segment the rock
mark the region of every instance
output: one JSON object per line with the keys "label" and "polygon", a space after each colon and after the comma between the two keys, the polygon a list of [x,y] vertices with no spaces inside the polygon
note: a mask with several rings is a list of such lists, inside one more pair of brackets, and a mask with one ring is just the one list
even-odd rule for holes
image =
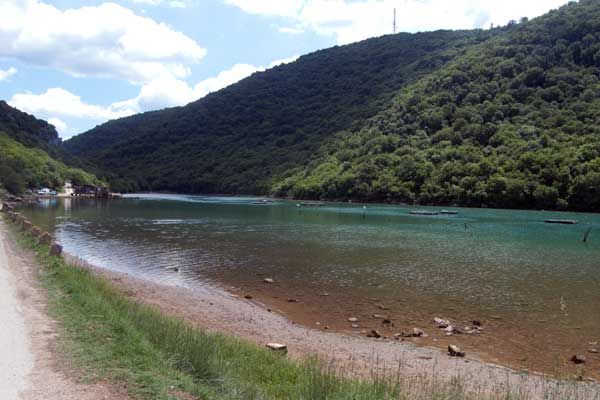
{"label": "rock", "polygon": [[47,232],[45,232],[41,234],[38,240],[40,244],[44,244],[47,245],[51,244],[52,240],[52,236]]}
{"label": "rock", "polygon": [[432,357],[430,356],[419,356],[416,358],[420,359],[425,360],[432,360]]}
{"label": "rock", "polygon": [[465,357],[466,353],[462,351],[461,350],[458,346],[454,345],[449,345],[448,348],[448,352],[450,356],[455,357]]}
{"label": "rock", "polygon": [[381,319],[386,318],[382,315],[378,314],[373,314],[372,317],[377,319]]}
{"label": "rock", "polygon": [[388,325],[392,326],[394,325],[392,321],[389,319],[386,318],[382,320],[382,325]]}
{"label": "rock", "polygon": [[53,242],[50,247],[49,254],[55,256],[60,256],[62,252],[63,249],[61,245],[55,242]]}
{"label": "rock", "polygon": [[452,325],[449,325],[443,329],[445,332],[453,334],[462,334],[462,332],[461,330],[457,328]]}
{"label": "rock", "polygon": [[582,355],[575,355],[571,358],[571,362],[572,362],[575,364],[582,364],[586,363],[586,357]]}
{"label": "rock", "polygon": [[357,324],[351,324],[351,327],[354,328],[358,328],[361,327]]}
{"label": "rock", "polygon": [[285,354],[287,353],[287,346],[283,344],[277,343],[268,343],[267,342],[266,347],[274,351],[279,352]]}
{"label": "rock", "polygon": [[33,226],[30,231],[32,236],[36,238],[39,238],[37,237],[41,236],[42,232],[41,228],[37,227],[38,226]]}
{"label": "rock", "polygon": [[439,328],[445,328],[449,326],[450,324],[451,323],[447,320],[445,320],[437,317],[435,318],[434,319],[434,323],[436,323]]}
{"label": "rock", "polygon": [[263,282],[266,283],[270,284],[274,283],[274,280],[271,278],[267,278],[263,279]]}
{"label": "rock", "polygon": [[250,295],[245,295],[244,298],[247,299],[251,299],[254,298]]}
{"label": "rock", "polygon": [[413,337],[421,337],[426,336],[425,333],[425,332],[418,328],[413,328],[413,334],[412,332]]}
{"label": "rock", "polygon": [[329,293],[323,292],[325,293],[322,293],[319,295],[325,297],[329,296]]}
{"label": "rock", "polygon": [[288,300],[287,298],[287,302],[291,303],[295,303],[299,301],[298,300],[293,298],[289,298]]}
{"label": "rock", "polygon": [[358,322],[358,318],[354,317],[351,317],[347,319],[349,320],[347,321],[352,322]]}
{"label": "rock", "polygon": [[382,310],[388,310],[388,307],[387,307],[382,304],[378,304],[378,308]]}
{"label": "rock", "polygon": [[380,338],[381,338],[381,333],[376,330],[371,330],[367,335],[367,337]]}
{"label": "rock", "polygon": [[474,320],[470,322],[473,324],[471,325],[478,327],[482,326],[482,323],[478,320]]}
{"label": "rock", "polygon": [[587,351],[590,353],[596,354],[599,353],[599,350],[594,348],[590,349]]}
{"label": "rock", "polygon": [[26,220],[25,219],[22,223],[22,227],[24,231],[30,231],[32,227],[32,223],[30,221]]}

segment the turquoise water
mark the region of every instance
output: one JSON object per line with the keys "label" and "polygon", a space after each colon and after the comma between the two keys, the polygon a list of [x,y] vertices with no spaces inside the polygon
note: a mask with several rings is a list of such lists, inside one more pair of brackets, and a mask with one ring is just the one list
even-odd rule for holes
{"label": "turquoise water", "polygon": [[[244,286],[260,280],[257,275],[269,275],[293,292],[304,291],[315,294],[326,290],[344,297],[343,304],[330,305],[331,313],[345,314],[344,304],[353,307],[360,303],[359,298],[377,297],[400,313],[412,313],[426,319],[437,314],[503,318],[505,324],[525,330],[556,329],[561,336],[551,340],[562,343],[600,339],[600,215],[550,212],[479,209],[454,209],[459,215],[417,216],[408,214],[414,207],[328,203],[320,207],[299,207],[295,201],[278,201],[258,206],[255,198],[208,197],[175,195],[139,195],[134,199],[104,201],[71,199],[50,201],[28,211],[35,223],[53,230],[67,251],[101,266],[175,284],[201,287],[207,285]],[[579,220],[578,225],[552,225],[542,222],[550,218]],[[590,225],[592,230],[587,243],[582,242],[583,235]],[[569,328],[578,329],[572,336]],[[442,209],[419,207],[428,210]]]}

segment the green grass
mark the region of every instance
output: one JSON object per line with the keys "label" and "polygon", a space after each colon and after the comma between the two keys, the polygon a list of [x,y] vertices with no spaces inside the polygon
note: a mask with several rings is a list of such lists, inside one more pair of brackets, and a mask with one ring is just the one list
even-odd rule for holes
{"label": "green grass", "polygon": [[[131,397],[141,399],[179,399],[182,393],[201,399],[283,399],[332,400],[341,399],[458,400],[483,397],[477,395],[467,396],[464,379],[457,378],[446,382],[438,382],[430,377],[407,380],[396,374],[374,368],[371,379],[363,381],[348,378],[348,371],[337,369],[334,365],[312,358],[300,363],[292,361],[283,356],[229,336],[208,333],[176,318],[163,314],[158,310],[130,300],[106,280],[81,267],[68,264],[61,258],[48,255],[48,247],[37,243],[31,236],[19,233],[12,225],[13,232],[22,246],[35,252],[40,266],[40,278],[48,294],[50,312],[62,325],[62,344],[66,357],[80,373],[80,379],[92,382],[107,381],[126,388]],[[508,400],[524,398],[513,394],[517,389],[503,390],[492,398]]]}

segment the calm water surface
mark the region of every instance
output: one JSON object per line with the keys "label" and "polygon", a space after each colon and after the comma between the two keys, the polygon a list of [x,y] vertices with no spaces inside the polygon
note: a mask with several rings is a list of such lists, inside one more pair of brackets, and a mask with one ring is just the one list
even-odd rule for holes
{"label": "calm water surface", "polygon": [[[216,284],[252,288],[260,286],[262,274],[273,277],[288,292],[304,298],[308,308],[329,307],[329,314],[347,315],[358,312],[369,313],[368,299],[376,298],[408,322],[428,320],[434,315],[502,321],[502,328],[517,330],[540,348],[552,346],[557,355],[563,348],[586,351],[589,343],[600,339],[600,215],[548,212],[477,209],[452,209],[460,213],[454,216],[415,216],[408,214],[413,207],[328,203],[321,207],[298,207],[295,201],[279,201],[266,205],[256,205],[254,198],[207,197],[175,195],[136,195],[136,198],[108,201],[66,199],[49,201],[27,211],[35,223],[53,231],[67,251],[99,266],[178,284],[197,286]],[[550,225],[543,222],[547,218],[577,219],[578,225]],[[339,295],[338,301],[316,299],[324,291]],[[589,226],[593,229],[586,244],[581,240]]]}

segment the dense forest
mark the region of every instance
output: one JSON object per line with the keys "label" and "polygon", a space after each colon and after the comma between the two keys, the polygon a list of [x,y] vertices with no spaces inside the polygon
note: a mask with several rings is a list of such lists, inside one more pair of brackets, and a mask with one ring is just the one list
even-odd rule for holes
{"label": "dense forest", "polygon": [[377,114],[400,88],[437,69],[464,52],[467,47],[481,42],[503,30],[491,31],[442,31],[429,33],[392,35],[316,52],[301,57],[295,62],[258,73],[231,86],[184,107],[146,113],[109,122],[66,142],[66,149],[97,164],[101,175],[105,176],[116,190],[161,190],[202,193],[267,193],[277,178],[291,169],[301,166],[314,157],[324,140],[337,131],[360,127],[368,118]]}
{"label": "dense forest", "polygon": [[41,187],[58,188],[62,187],[67,178],[77,183],[102,184],[95,176],[78,168],[65,165],[63,159],[74,159],[59,147],[60,140],[54,127],[46,122],[9,106],[4,101],[0,101],[0,191],[5,190],[14,194],[21,194],[27,190]]}
{"label": "dense forest", "polygon": [[65,143],[68,149],[91,158],[113,183],[127,190],[172,190],[184,192],[263,193],[302,198],[400,202],[545,209],[600,210],[600,1],[582,0],[530,21],[522,20],[494,30],[391,35],[308,54],[293,63],[260,73],[185,107],[149,113],[110,122]]}
{"label": "dense forest", "polygon": [[600,1],[583,1],[529,22],[524,21],[512,31],[474,47],[439,71],[402,90],[389,107],[370,120],[362,129],[338,134],[322,151],[321,156],[274,187],[277,194],[313,198],[355,198],[365,200],[415,202],[426,204],[453,204],[518,208],[600,210]]}

